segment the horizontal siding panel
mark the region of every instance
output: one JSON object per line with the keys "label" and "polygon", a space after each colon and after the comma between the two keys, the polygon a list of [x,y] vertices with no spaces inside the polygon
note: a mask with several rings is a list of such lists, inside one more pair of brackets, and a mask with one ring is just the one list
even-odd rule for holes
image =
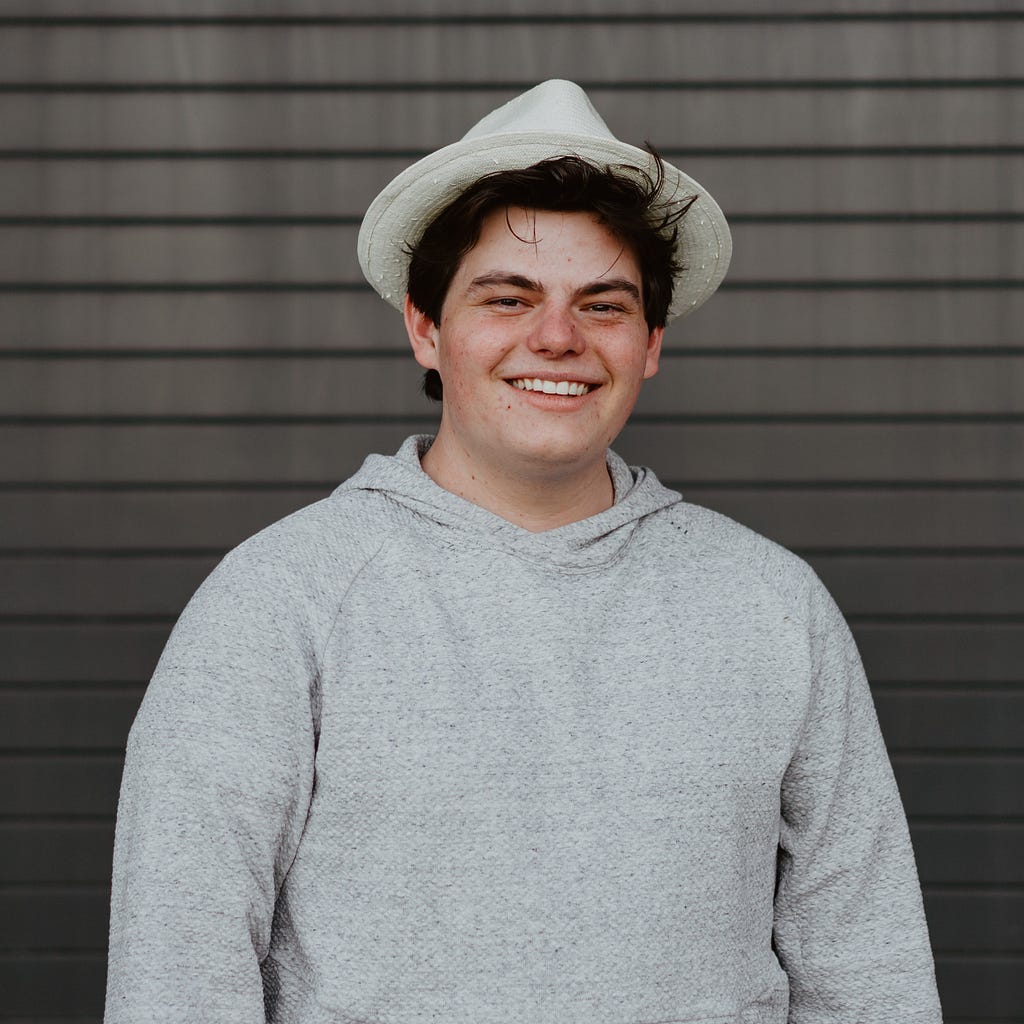
{"label": "horizontal siding panel", "polygon": [[29,750],[123,750],[141,698],[141,688],[113,692],[95,692],[81,688],[77,690],[37,692],[0,692],[0,747],[8,751]]}
{"label": "horizontal siding panel", "polygon": [[[1017,623],[864,623],[853,621],[853,629],[870,679],[880,684],[940,684],[979,685],[1020,681],[1024,652],[1024,631]],[[171,621],[151,623],[70,622],[60,623],[16,623],[0,621],[0,649],[4,650],[6,681],[14,683],[141,685],[152,673],[171,628]]]}
{"label": "horizontal siding panel", "polygon": [[1024,998],[1024,964],[1020,957],[965,957],[939,956],[936,963],[936,972],[945,1021],[955,1024],[960,1017],[980,1022],[989,1017],[997,1018],[1000,1024],[1017,1021]]}
{"label": "horizontal siding panel", "polygon": [[55,816],[92,816],[113,814],[116,807],[123,767],[123,757],[103,755],[51,757],[11,756],[0,759],[0,815],[47,818]]}
{"label": "horizontal siding panel", "polygon": [[[363,291],[330,293],[127,293],[123,292],[31,294],[0,293],[0,351],[71,350],[116,351],[122,349],[192,351],[213,349],[259,351],[386,349],[409,351],[401,316],[367,287]],[[843,346],[852,348],[905,346],[913,349],[1021,347],[1020,323],[1024,322],[1024,289],[874,289],[838,290],[830,288],[732,291],[729,279],[725,291],[693,315],[668,326],[665,344],[672,351],[709,345],[727,352],[747,347],[815,349]]]}
{"label": "horizontal siding panel", "polygon": [[112,814],[108,821],[58,824],[35,822],[0,822],[0,876],[9,884],[55,883],[74,884],[110,883],[114,834],[114,822]]}
{"label": "horizontal siding panel", "polygon": [[950,817],[995,818],[1024,815],[1024,757],[977,756],[961,757],[897,754],[891,759],[907,814]]}
{"label": "horizontal siding panel", "polygon": [[[271,92],[239,93],[10,94],[0,109],[0,133],[4,149],[31,150],[252,149],[432,150],[456,140],[484,115],[516,94],[519,89],[481,89],[432,95],[429,90],[331,91],[283,94]],[[618,91],[603,87],[590,89],[590,96],[615,135],[634,144],[649,139],[664,150],[683,147],[972,146],[1005,144],[1024,117],[1024,93],[995,87],[978,88],[795,90],[788,89],[694,90],[667,89]]]}
{"label": "horizontal siding panel", "polygon": [[[5,415],[94,417],[231,416],[431,415],[437,408],[420,393],[421,368],[410,358],[326,358],[300,359],[141,359],[93,360],[21,359],[5,361],[0,379],[0,405]],[[641,415],[909,415],[1024,414],[1024,357],[1007,357],[853,358],[764,357],[732,358],[692,357],[663,359],[658,376],[645,384],[636,412]]]}
{"label": "horizontal siding panel", "polygon": [[204,557],[100,559],[0,559],[0,604],[7,614],[24,615],[177,616],[199,584],[212,570],[219,559],[213,555]]}
{"label": "horizontal siding panel", "polygon": [[1014,424],[992,426],[981,424],[913,424],[891,425],[816,424],[808,427],[767,423],[759,425],[687,425],[683,428],[645,424],[628,425],[615,446],[630,463],[650,462],[663,478],[678,480],[865,480],[966,480],[1019,479],[1024,475],[1024,433]]}
{"label": "horizontal siding panel", "polygon": [[926,891],[929,885],[997,884],[1018,886],[1024,882],[1024,824],[980,824],[928,823],[916,822],[911,829],[919,874]]}
{"label": "horizontal siding panel", "polygon": [[1024,719],[1024,679],[1018,692],[990,691],[974,688],[974,692],[952,694],[937,692],[898,693],[890,691],[875,694],[875,704],[888,748],[904,751],[919,749],[942,749],[952,751],[964,748],[979,750],[1016,748],[1024,755],[1024,738],[1021,731],[1021,723]]}
{"label": "horizontal siding panel", "polygon": [[[616,442],[616,450],[631,464],[650,464],[664,480],[708,483],[726,481],[818,481],[935,482],[1020,480],[1024,475],[1024,427],[1018,424],[958,423],[883,424],[831,423],[765,423],[749,424],[631,424]],[[382,424],[268,425],[0,426],[0,479],[15,482],[171,482],[335,484],[353,474],[368,452],[395,452],[408,434],[434,429],[436,413],[421,419]]]}
{"label": "horizontal siding panel", "polygon": [[1024,953],[1024,893],[1003,891],[992,893],[974,892],[925,894],[925,907],[933,949],[940,955],[946,953],[990,951]]}
{"label": "horizontal siding panel", "polygon": [[809,560],[847,614],[856,615],[932,614],[939,615],[1020,615],[1024,620],[1024,558],[1004,555],[962,557],[918,556],[894,556],[874,557],[855,554],[848,556],[812,556]]}
{"label": "horizontal siding panel", "polygon": [[[1024,749],[1019,726],[1024,714],[1024,692],[983,691],[955,694],[936,692],[904,694],[887,691],[875,695],[875,702],[888,748],[903,751],[969,748],[976,750],[998,750],[1014,747]],[[141,698],[141,687],[112,692],[91,690],[84,686],[62,690],[0,692],[0,746],[10,751],[43,750],[123,750]]]}
{"label": "horizontal siding panel", "polygon": [[[897,754],[892,761],[907,815],[939,815],[944,817],[995,818],[1024,815],[1024,758],[992,757],[937,758]],[[57,816],[106,815],[116,807],[122,771],[122,758],[108,755],[54,757],[50,756],[9,756],[0,760],[0,814],[47,818]]]}
{"label": "horizontal siding panel", "polygon": [[1019,683],[1024,662],[1024,631],[1018,623],[997,624],[993,623],[959,624],[913,623],[884,624],[855,622],[852,626],[868,677],[877,684],[922,683],[980,684],[985,683]]}
{"label": "horizontal siding panel", "polygon": [[39,83],[282,83],[338,81],[374,85],[396,82],[459,83],[530,82],[555,76],[594,83],[651,82],[653,68],[675,81],[762,80],[913,78],[932,79],[1007,77],[1024,73],[1024,22],[845,23],[841,22],[782,23],[538,24],[526,20],[500,28],[487,24],[411,24],[275,26],[80,27],[54,26],[7,28],[0,36],[0,62],[8,81]]}
{"label": "horizontal siding panel", "polygon": [[[685,499],[721,512],[789,547],[848,548],[1024,548],[1024,490],[951,491],[947,490],[897,491],[840,488],[833,491],[755,489],[728,490],[694,487],[685,489]],[[0,491],[0,521],[4,522],[3,543],[8,550],[59,549],[157,549],[169,551],[192,548],[226,550],[283,516],[328,495],[330,488],[298,488],[279,491],[244,489],[220,491]]]}
{"label": "horizontal siding panel", "polygon": [[702,488],[685,488],[683,497],[721,512],[789,547],[896,547],[900,548],[969,547],[974,548],[1024,546],[1024,492],[1004,490],[956,492],[937,490],[915,491],[870,491],[846,488],[829,491],[718,490]]}
{"label": "horizontal siding panel", "polygon": [[8,549],[57,548],[130,550],[134,548],[160,549],[199,548],[226,550],[264,527],[303,506],[326,496],[327,489],[314,488],[291,491],[158,492],[154,493],[90,492],[0,492],[0,521],[4,521],[4,544]]}
{"label": "horizontal siding panel", "polygon": [[34,1023],[40,1014],[65,1015],[72,1020],[60,1024],[79,1024],[78,1015],[101,1014],[103,1010],[106,975],[106,956],[96,953],[66,954],[30,954],[0,958],[0,989],[4,994],[4,1012],[13,1015],[31,1015]]}
{"label": "horizontal siding panel", "polygon": [[[1024,557],[997,556],[953,557],[853,556],[814,556],[809,559],[847,615],[874,616],[908,614],[958,616],[1019,615],[1024,619]],[[8,614],[23,616],[64,616],[68,615],[129,616],[176,615],[195,589],[216,565],[217,556],[159,558],[130,556],[114,558],[96,557],[52,558],[0,558],[0,604]]]}
{"label": "horizontal siding panel", "polygon": [[[216,159],[87,159],[0,160],[0,216],[183,217],[361,217],[382,186],[412,162],[410,158],[325,158],[246,160]],[[913,155],[890,156],[741,157],[684,155],[676,158],[689,175],[708,187],[729,217],[772,214],[817,215],[861,215],[875,213],[922,216],[1019,212],[1024,208],[1024,155]]]}
{"label": "horizontal siding panel", "polygon": [[6,623],[0,618],[0,647],[4,652],[5,682],[20,684],[88,684],[141,686],[152,675],[173,623],[107,623],[103,622],[47,624]]}
{"label": "horizontal siding panel", "polygon": [[94,951],[105,956],[107,949],[110,893],[108,888],[91,888],[87,890],[74,889],[0,890],[0,919],[5,920],[5,928],[0,939],[0,951],[44,951],[51,949],[70,951]]}
{"label": "horizontal siding panel", "polygon": [[[0,283],[29,282],[53,283],[184,284],[268,282],[274,284],[365,285],[356,254],[356,226],[315,225],[284,227],[41,227],[4,229],[7,245],[0,252]],[[818,282],[987,281],[1010,280],[1024,282],[1024,222],[976,223],[967,230],[956,224],[738,224],[733,226],[734,254],[729,272],[732,282]],[[690,272],[697,276],[703,268],[694,265]]]}

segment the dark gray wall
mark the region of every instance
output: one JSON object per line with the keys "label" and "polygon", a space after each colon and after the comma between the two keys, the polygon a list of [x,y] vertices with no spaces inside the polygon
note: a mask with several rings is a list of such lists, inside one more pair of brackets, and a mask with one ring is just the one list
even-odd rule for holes
{"label": "dark gray wall", "polygon": [[1024,568],[1024,11],[1018,3],[888,0],[553,2],[238,0],[11,0],[0,4],[0,646],[0,1021],[97,1021],[102,1001],[111,838],[124,740],[143,688],[178,610],[224,550],[273,519],[324,494],[373,450],[390,450],[436,417],[421,397],[399,318],[363,285],[353,249],[360,212],[388,178],[422,152],[453,140],[488,109],[543,77],[572,77],[585,84],[616,134],[635,143],[647,138],[711,188],[734,224],[736,260],[721,296],[669,332],[668,355],[618,448],[697,500],[727,512],[806,555],[833,589],[860,642],[913,828],[948,1021],[1024,1021],[1024,764],[1021,737]]}

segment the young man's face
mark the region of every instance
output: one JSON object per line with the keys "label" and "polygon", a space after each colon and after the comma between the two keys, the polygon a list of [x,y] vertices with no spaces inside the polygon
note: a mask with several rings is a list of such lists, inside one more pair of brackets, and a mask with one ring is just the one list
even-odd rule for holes
{"label": "young man's face", "polygon": [[642,278],[634,254],[591,214],[512,209],[494,211],[483,222],[478,243],[463,259],[446,294],[439,327],[407,302],[407,324],[417,361],[439,372],[444,386],[442,422],[437,441],[456,444],[469,460],[519,470],[581,471],[605,461],[605,450],[622,429],[636,402],[642,381],[656,373],[663,331],[649,329],[644,317]]}

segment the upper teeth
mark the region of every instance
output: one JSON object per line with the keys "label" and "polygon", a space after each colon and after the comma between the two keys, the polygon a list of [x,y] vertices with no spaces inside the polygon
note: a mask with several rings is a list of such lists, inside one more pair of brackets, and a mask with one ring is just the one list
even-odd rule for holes
{"label": "upper teeth", "polygon": [[521,390],[540,391],[547,394],[570,395],[578,396],[586,394],[590,389],[590,385],[583,382],[546,380],[538,378],[519,378],[509,381],[512,385]]}

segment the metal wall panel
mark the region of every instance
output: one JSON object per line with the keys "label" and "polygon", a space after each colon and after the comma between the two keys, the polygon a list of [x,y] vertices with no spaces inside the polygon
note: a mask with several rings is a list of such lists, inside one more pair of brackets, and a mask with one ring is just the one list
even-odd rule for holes
{"label": "metal wall panel", "polygon": [[735,225],[736,261],[721,297],[667,333],[668,356],[618,447],[630,460],[653,465],[665,481],[800,551],[821,572],[849,616],[867,667],[911,822],[949,1022],[1019,1020],[1024,839],[1019,725],[1024,647],[1024,391],[1023,138],[1024,11],[1010,0],[718,0],[714,1],[508,0],[499,13],[468,0],[364,0],[220,1],[10,0],[0,6],[0,597],[0,918],[0,1020],[99,1020],[113,813],[126,729],[178,609],[219,554],[252,531],[328,491],[374,450],[393,450],[408,432],[431,429],[437,410],[419,396],[399,317],[365,288],[353,258],[359,214],[383,183],[423,151],[451,141],[494,105],[542,77],[584,80],[614,132],[635,143],[647,137],[711,188]]}

